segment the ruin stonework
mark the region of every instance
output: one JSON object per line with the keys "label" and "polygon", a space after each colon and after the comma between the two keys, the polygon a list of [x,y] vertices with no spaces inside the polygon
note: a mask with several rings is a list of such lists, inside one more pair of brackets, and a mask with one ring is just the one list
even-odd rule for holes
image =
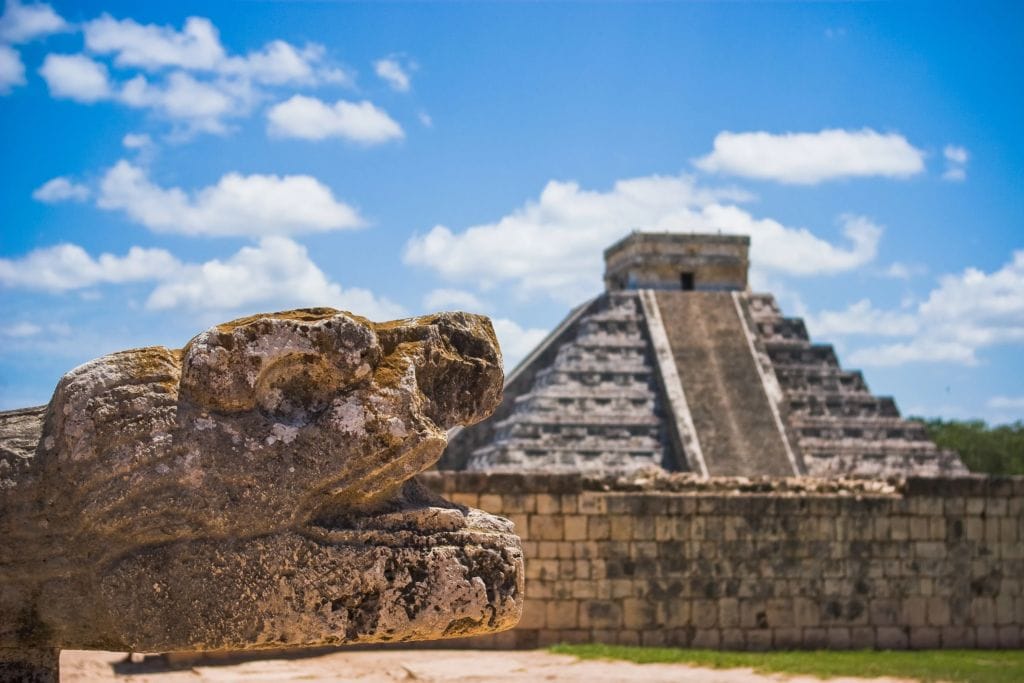
{"label": "ruin stonework", "polygon": [[531,473],[433,472],[423,475],[423,483],[453,500],[509,517],[522,537],[526,564],[526,600],[521,621],[512,631],[460,641],[459,646],[498,648],[536,648],[562,642],[754,650],[813,649],[1021,648],[1024,644],[1024,477],[912,477],[904,480],[788,478],[727,478],[648,472],[619,476]]}
{"label": "ruin stonework", "polygon": [[523,598],[523,561],[520,544],[509,521],[442,500],[412,478],[435,462],[446,445],[446,429],[483,420],[501,400],[502,360],[489,320],[469,314],[442,314],[378,324],[334,309],[308,309],[248,317],[211,328],[180,350],[152,347],[111,354],[74,369],[62,378],[48,406],[0,413],[0,637],[0,679],[55,680],[59,648],[158,651],[267,648],[444,638],[511,628],[519,619]]}
{"label": "ruin stonework", "polygon": [[627,471],[657,465],[668,471],[689,471],[705,476],[949,476],[967,473],[957,454],[936,448],[919,424],[903,420],[892,398],[871,395],[860,372],[843,370],[832,346],[811,343],[802,319],[783,317],[771,295],[747,291],[748,238],[735,236],[634,233],[606,250],[606,292],[576,308],[551,335],[510,374],[502,404],[491,419],[453,433],[440,465],[443,469],[489,471]]}

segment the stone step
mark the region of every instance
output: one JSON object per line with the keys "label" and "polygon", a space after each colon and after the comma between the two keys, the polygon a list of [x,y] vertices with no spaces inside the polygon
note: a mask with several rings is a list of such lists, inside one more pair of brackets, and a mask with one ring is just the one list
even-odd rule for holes
{"label": "stone step", "polygon": [[851,418],[817,418],[812,421],[797,418],[791,422],[793,430],[798,434],[803,444],[805,438],[841,440],[852,439],[876,441],[887,440],[927,441],[927,434],[923,428],[902,420],[889,424],[879,422],[882,418],[856,420]]}
{"label": "stone step", "polygon": [[787,393],[787,402],[790,416],[885,417],[899,417],[900,413],[891,397],[877,397],[867,393],[814,392],[806,391],[792,391]]}
{"label": "stone step", "polygon": [[786,392],[797,391],[812,393],[842,393],[870,395],[861,371],[849,371],[836,367],[811,366],[800,364],[785,364],[773,363],[774,370],[781,386]]}
{"label": "stone step", "polygon": [[874,457],[878,457],[891,454],[903,456],[922,455],[935,455],[939,450],[932,441],[912,441],[901,439],[884,439],[878,440],[852,439],[812,438],[800,438],[800,447],[805,455],[812,454],[816,457],[824,457],[824,454],[831,453],[836,455]]}
{"label": "stone step", "polygon": [[516,404],[524,403],[536,399],[541,399],[558,401],[565,399],[573,400],[618,401],[626,402],[656,400],[656,394],[649,385],[637,383],[626,387],[615,385],[602,385],[594,387],[568,383],[556,383],[536,387],[529,392],[512,398]]}
{"label": "stone step", "polygon": [[807,367],[820,367],[839,368],[839,363],[832,344],[812,344],[808,345],[784,343],[766,342],[765,347],[773,363],[777,365],[799,365]]}
{"label": "stone step", "polygon": [[609,414],[605,415],[590,412],[573,414],[567,412],[549,413],[542,413],[534,411],[525,411],[521,413],[515,413],[494,426],[499,430],[513,424],[557,425],[562,426],[572,425],[587,426],[611,426],[625,428],[655,426],[660,425],[662,421],[658,415],[651,413],[643,413],[624,415]]}
{"label": "stone step", "polygon": [[682,385],[687,397],[694,425],[708,471],[711,475],[742,476],[765,475],[792,476],[795,468],[787,455],[786,444],[777,424],[744,328],[731,294],[727,292],[679,292],[657,291],[656,298]]}
{"label": "stone step", "polygon": [[783,318],[760,319],[756,324],[756,332],[763,341],[775,343],[796,343],[809,344],[809,338],[804,321],[800,318]]}
{"label": "stone step", "polygon": [[537,395],[522,397],[517,397],[516,402],[525,410],[543,413],[555,411],[568,412],[620,415],[633,413],[650,414],[655,404],[655,397],[651,395],[647,397],[630,399],[619,398],[581,397],[567,397],[557,398]]}

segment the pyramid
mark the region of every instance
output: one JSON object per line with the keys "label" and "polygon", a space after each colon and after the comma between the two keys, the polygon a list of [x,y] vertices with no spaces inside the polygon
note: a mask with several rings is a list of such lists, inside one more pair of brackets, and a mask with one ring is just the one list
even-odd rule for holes
{"label": "pyramid", "polygon": [[886,476],[964,474],[966,469],[954,453],[940,449],[928,439],[922,424],[903,420],[893,398],[872,395],[860,371],[842,369],[832,345],[812,343],[802,319],[783,316],[771,294],[750,293],[747,285],[749,237],[741,236],[634,232],[605,250],[605,292],[573,309],[552,333],[507,376],[503,403],[490,419],[452,434],[439,468],[484,471],[604,472],[634,470],[652,466],[710,476]]}

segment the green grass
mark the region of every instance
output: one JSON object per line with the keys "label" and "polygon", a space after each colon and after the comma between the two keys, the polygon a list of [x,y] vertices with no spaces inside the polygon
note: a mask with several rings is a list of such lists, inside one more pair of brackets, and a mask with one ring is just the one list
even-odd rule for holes
{"label": "green grass", "polygon": [[919,651],[787,651],[759,653],[667,648],[620,646],[594,644],[576,645],[559,644],[549,648],[551,652],[576,656],[582,659],[617,659],[640,663],[680,663],[713,668],[749,668],[761,673],[803,674],[823,678],[850,676],[869,678],[887,676],[925,681],[949,681],[977,683],[1024,683],[1024,650],[941,650]]}

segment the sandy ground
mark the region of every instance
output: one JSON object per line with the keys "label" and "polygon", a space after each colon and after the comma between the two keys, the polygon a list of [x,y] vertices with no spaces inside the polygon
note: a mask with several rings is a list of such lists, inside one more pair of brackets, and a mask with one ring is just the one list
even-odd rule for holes
{"label": "sandy ground", "polygon": [[[137,664],[119,667],[116,673],[112,665],[125,658],[123,653],[64,651],[61,658],[63,683],[94,683],[110,681],[129,681],[133,683],[280,682],[304,681],[378,683],[417,681],[433,683],[469,683],[474,682],[523,683],[541,681],[584,683],[685,683],[701,681],[707,683],[821,683],[819,679],[801,676],[761,675],[747,669],[717,670],[673,664],[637,664],[615,661],[581,661],[571,656],[557,655],[542,651],[391,650],[338,652],[318,656],[290,659],[267,659],[220,665],[203,665],[185,669],[157,671]],[[836,678],[831,683],[909,683],[903,679],[883,678],[870,679]]]}

